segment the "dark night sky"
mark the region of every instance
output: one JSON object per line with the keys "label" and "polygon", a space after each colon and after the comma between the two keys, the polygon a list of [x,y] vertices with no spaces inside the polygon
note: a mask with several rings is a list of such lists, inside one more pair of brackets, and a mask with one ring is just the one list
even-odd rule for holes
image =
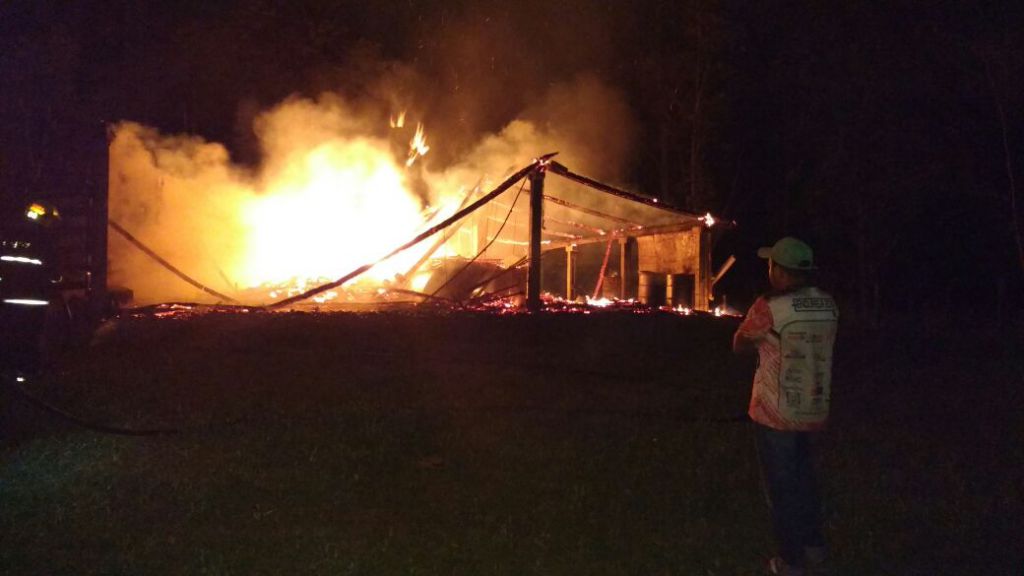
{"label": "dark night sky", "polygon": [[55,196],[72,195],[104,163],[104,124],[130,118],[169,133],[188,132],[227,144],[237,162],[259,162],[250,127],[254,114],[290,95],[337,91],[353,99],[398,98],[432,127],[440,143],[434,162],[455,161],[480,134],[496,130],[539,101],[537,95],[554,83],[586,71],[624,92],[639,134],[628,158],[626,179],[634,189],[698,210],[722,214],[741,224],[719,241],[716,262],[735,252],[741,262],[720,287],[743,302],[758,287],[763,270],[751,251],[787,232],[809,239],[826,269],[823,279],[852,309],[941,314],[963,306],[978,311],[1022,306],[1024,267],[1015,243],[1007,158],[1019,186],[1024,158],[1024,23],[1013,2],[890,2],[884,9],[859,7],[859,3],[699,1],[681,3],[653,0],[626,3],[461,1],[343,2],[294,1],[168,2],[18,1],[0,3],[0,192],[8,203],[46,192]]}

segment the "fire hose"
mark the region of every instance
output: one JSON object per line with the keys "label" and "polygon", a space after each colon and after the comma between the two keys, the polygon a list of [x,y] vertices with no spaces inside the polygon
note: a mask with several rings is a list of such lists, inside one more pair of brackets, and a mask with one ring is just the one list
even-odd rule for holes
{"label": "fire hose", "polygon": [[[566,415],[585,415],[667,417],[676,423],[711,424],[745,423],[750,420],[744,412],[726,416],[699,417],[674,414],[668,410],[590,409],[550,410],[550,408],[530,406],[514,406],[506,407],[494,406],[471,408],[469,412],[489,414],[516,414],[542,412],[555,412]],[[122,436],[141,437],[172,435],[180,434],[184,430],[177,428],[131,428],[94,422],[72,414],[49,403],[24,389],[18,377],[5,373],[2,377],[2,383],[7,384],[12,391],[35,407],[80,427],[97,432]],[[568,370],[563,371],[585,374],[589,376],[618,377],[619,375],[591,370]],[[516,365],[521,368],[548,369],[544,366]],[[386,353],[364,353],[373,356],[394,356]],[[450,362],[465,364],[465,360],[451,359]]]}
{"label": "fire hose", "polygon": [[34,406],[42,410],[81,427],[98,432],[126,436],[151,436],[168,435],[180,433],[180,429],[165,428],[136,429],[98,423],[89,421],[60,409],[28,392],[21,384],[24,378],[4,374],[2,378],[3,382],[8,385],[11,390]]}

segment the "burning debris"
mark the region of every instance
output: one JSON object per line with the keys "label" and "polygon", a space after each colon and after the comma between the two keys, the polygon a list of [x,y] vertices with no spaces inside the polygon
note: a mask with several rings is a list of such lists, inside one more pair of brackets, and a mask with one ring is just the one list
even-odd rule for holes
{"label": "burning debris", "polygon": [[[574,295],[575,255],[580,244],[608,241],[592,301],[597,308],[611,303],[607,298],[599,298],[614,240],[621,239],[619,289],[624,299],[627,272],[626,242],[633,238],[676,244],[681,240],[689,243],[689,253],[673,266],[688,266],[699,273],[699,285],[695,277],[694,299],[709,293],[709,271],[704,263],[708,255],[707,243],[703,240],[711,217],[697,217],[665,206],[577,175],[552,159],[552,154],[540,158],[516,172],[493,190],[467,205],[470,195],[465,196],[457,211],[379,258],[361,265],[336,280],[313,283],[308,276],[276,284],[265,282],[245,291],[236,289],[243,299],[258,298],[264,293],[277,301],[268,304],[272,308],[281,308],[310,300],[321,305],[336,299],[344,291],[346,301],[371,300],[378,302],[394,292],[410,295],[461,302],[484,296],[493,298],[522,295],[522,274],[509,274],[527,260],[526,293],[531,310],[540,307],[540,263],[543,245],[549,252],[560,245],[566,249],[566,298],[571,301]],[[614,214],[632,215],[625,218],[544,193],[544,175],[547,171],[629,203],[620,205]],[[427,252],[412,251],[420,256],[407,272],[375,284],[376,288],[356,281],[382,263],[417,248],[426,240],[440,233],[440,237]],[[221,301],[239,302],[237,298],[224,295],[194,280],[157,254],[112,219],[111,227],[145,254],[186,282]],[[472,216],[476,217],[472,228],[476,234],[473,257],[464,261],[448,258],[435,258],[424,271],[423,264],[437,253],[459,252],[449,229],[457,223],[461,225]],[[481,238],[480,227],[488,224],[487,215],[474,214],[506,193],[519,182],[523,181],[493,236]],[[481,259],[495,245],[512,216],[529,219],[528,242],[507,241],[497,246],[496,257]],[[530,206],[517,211],[518,199],[528,179],[530,186]],[[647,305],[651,299],[641,276],[640,300]],[[550,201],[554,214],[547,223],[543,218],[545,201]],[[669,272],[668,304],[672,304],[674,274]],[[400,288],[411,278],[415,287],[423,286],[424,292]],[[505,260],[516,258],[522,248],[527,252],[506,267]],[[665,260],[656,250],[647,259]],[[433,217],[451,212],[443,209],[433,211]],[[510,277],[495,285],[500,276]],[[698,309],[705,309],[698,299]],[[387,288],[394,283],[395,291]]]}
{"label": "burning debris", "polygon": [[[413,305],[404,291],[381,289],[378,294],[380,300],[368,306],[364,301],[345,304],[333,301],[324,306],[309,303],[305,306],[286,310],[280,313],[331,313],[339,311],[373,313],[387,311],[391,313],[425,314],[461,312],[506,315],[530,314],[529,310],[524,307],[522,295],[480,298],[459,302],[444,300],[427,300],[428,305]],[[545,293],[541,297],[543,304],[541,312],[545,314],[658,314],[674,316],[715,317],[739,318],[741,314],[735,310],[724,307],[717,307],[711,311],[700,311],[685,307],[652,306],[633,299],[594,299],[586,298],[582,301],[570,301],[556,295]],[[209,314],[241,314],[270,313],[276,311],[260,306],[251,306],[181,303],[162,303],[153,305],[133,308],[126,312],[127,316],[134,319],[185,320]]]}

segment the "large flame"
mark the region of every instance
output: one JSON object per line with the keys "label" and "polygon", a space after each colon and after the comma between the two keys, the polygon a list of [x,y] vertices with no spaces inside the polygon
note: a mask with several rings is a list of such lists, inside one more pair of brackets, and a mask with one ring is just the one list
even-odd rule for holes
{"label": "large flame", "polygon": [[426,137],[423,125],[418,123],[413,139],[410,143],[410,147],[408,159],[406,163],[406,167],[410,167],[415,163],[416,159],[425,155],[429,152],[430,148],[426,142]]}
{"label": "large flame", "polygon": [[[372,286],[411,272],[434,243],[425,242],[384,261],[380,259],[405,243],[426,226],[450,215],[458,206],[444,190],[434,191],[430,200],[413,192],[411,183],[420,175],[402,162],[386,139],[360,135],[307,138],[308,131],[272,128],[283,134],[270,144],[273,155],[257,179],[229,166],[223,147],[191,137],[163,137],[138,125],[124,124],[111,146],[111,218],[121,223],[168,260],[179,263],[203,283],[218,289],[242,294],[243,301],[277,299],[340,277],[366,264],[381,262],[352,281]],[[143,296],[141,302],[182,298],[181,286],[134,249],[120,243],[112,249],[111,275]],[[409,145],[409,161],[427,152],[425,131],[420,123]],[[405,116],[403,112],[392,124],[401,125]],[[322,295],[319,300],[338,296],[333,292]]]}
{"label": "large flame", "polygon": [[[622,151],[629,149],[628,108],[618,94],[594,78],[583,76],[553,87],[536,110],[544,113],[534,120],[512,119],[496,133],[477,133],[457,162],[438,159],[430,167],[423,160],[430,149],[423,125],[407,113],[384,112],[387,105],[358,105],[337,94],[323,94],[316,98],[291,97],[256,116],[251,130],[261,156],[258,166],[233,163],[226,146],[192,135],[168,136],[133,122],[120,123],[110,144],[109,214],[112,220],[163,259],[197,282],[184,281],[117,233],[109,235],[109,285],[131,288],[137,305],[173,301],[210,301],[210,292],[197,289],[196,283],[248,303],[265,303],[338,278],[383,257],[422,231],[450,216],[467,201],[535,158],[538,151],[561,150],[563,162],[602,179],[623,168]],[[434,257],[475,257],[486,248],[486,258],[509,265],[525,255],[528,223],[514,214],[499,238],[495,238],[512,196],[479,211],[473,218],[379,264],[355,280],[368,284],[339,294],[372,294],[382,281],[399,276],[403,288],[423,289],[431,269],[425,252],[435,249]]]}
{"label": "large flame", "polygon": [[[403,174],[386,151],[365,140],[328,143],[297,158],[270,187],[264,195],[254,198],[241,209],[248,237],[239,272],[239,280],[243,285],[278,284],[299,279],[336,278],[363,264],[373,262],[406,241],[423,222],[419,202],[405,187]],[[381,280],[400,272],[419,256],[414,250],[390,260],[367,272],[370,279]]]}

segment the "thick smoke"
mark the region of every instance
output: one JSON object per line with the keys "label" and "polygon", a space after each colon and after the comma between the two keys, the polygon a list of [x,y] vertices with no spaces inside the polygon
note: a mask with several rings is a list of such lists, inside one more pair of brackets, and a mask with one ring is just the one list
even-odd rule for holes
{"label": "thick smoke", "polygon": [[574,170],[604,181],[621,182],[628,168],[635,130],[629,109],[620,93],[599,80],[596,76],[583,74],[564,83],[555,84],[544,96],[496,133],[482,135],[461,159],[440,172],[445,178],[465,182],[485,175],[496,178],[522,167],[542,154],[558,152],[557,160]]}
{"label": "thick smoke", "polygon": [[[261,199],[285,192],[279,182],[299,182],[312,152],[329,162],[361,157],[359,171],[397,174],[415,209],[396,214],[393,202],[360,214],[365,228],[328,233],[323,241],[304,239],[292,250],[314,255],[305,261],[332,262],[329,271],[298,268],[295,275],[337,277],[381,254],[382,249],[359,250],[376,242],[389,249],[412,237],[422,225],[422,212],[453,197],[460,199],[476,185],[485,191],[544,153],[559,152],[557,159],[574,171],[622,186],[631,166],[636,133],[635,122],[623,94],[594,71],[607,47],[586,47],[553,26],[542,28],[547,41],[526,46],[522,40],[523,14],[495,14],[485,20],[454,18],[430,37],[436,40],[409,64],[359,65],[360,70],[377,69],[381,75],[365,80],[357,91],[345,86],[314,98],[294,96],[254,116],[251,131],[261,155],[256,166],[234,164],[225,146],[193,136],[166,136],[134,123],[119,124],[111,149],[110,217],[180,269],[217,291],[253,297],[252,247],[248,245],[254,223],[249,206]],[[110,243],[110,281],[134,289],[138,303],[174,300],[208,301],[212,298],[171,275],[114,233]],[[418,122],[424,123],[430,152],[406,168],[409,140]],[[606,20],[597,17],[574,24],[579,31],[600,38],[607,30]],[[352,204],[364,208],[383,193],[337,189],[330,194],[363,194]],[[403,128],[389,128],[389,120],[404,109],[409,113]],[[397,225],[398,233],[380,234],[384,220]],[[307,228],[330,227],[330,221],[321,219]],[[267,281],[284,281],[277,275]]]}
{"label": "thick smoke", "polygon": [[[122,123],[116,127],[116,134],[110,146],[109,217],[149,246],[168,261],[218,290],[230,290],[230,262],[223,262],[223,255],[241,252],[244,238],[238,208],[254,189],[252,176],[232,166],[226,148],[193,136],[162,136],[152,129],[133,123]],[[180,300],[209,300],[201,292],[178,279],[112,231],[108,246],[110,285],[133,289],[138,303]]]}

